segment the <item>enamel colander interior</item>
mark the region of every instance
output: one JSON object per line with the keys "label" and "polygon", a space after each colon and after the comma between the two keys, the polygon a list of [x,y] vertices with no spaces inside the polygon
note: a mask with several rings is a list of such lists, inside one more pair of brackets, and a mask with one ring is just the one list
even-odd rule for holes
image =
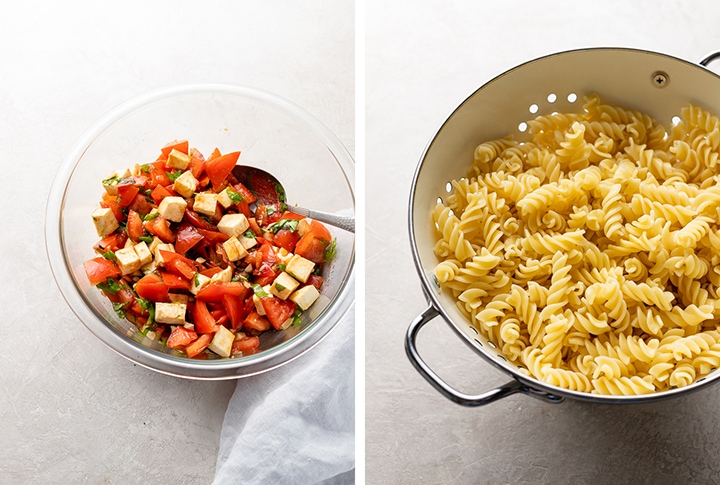
{"label": "enamel colander interior", "polygon": [[[444,122],[428,145],[416,171],[411,192],[409,219],[411,242],[416,265],[425,293],[444,318],[465,341],[492,364],[530,386],[553,394],[580,399],[606,402],[652,400],[687,392],[707,384],[720,376],[717,371],[688,387],[641,396],[605,396],[567,390],[543,383],[520,372],[519,368],[505,359],[488,340],[477,334],[467,318],[457,309],[452,295],[439,289],[432,271],[439,260],[432,251],[436,238],[431,212],[437,201],[449,196],[449,181],[463,177],[473,160],[474,150],[478,144],[512,134],[520,141],[527,138],[524,132],[528,120],[554,112],[580,112],[586,95],[596,93],[606,102],[647,113],[668,128],[684,106],[694,103],[714,113],[720,113],[720,77],[700,65],[658,53],[631,49],[609,48],[593,48],[559,53],[527,62],[504,73],[482,86],[465,100]],[[658,81],[658,73],[665,81]]]}

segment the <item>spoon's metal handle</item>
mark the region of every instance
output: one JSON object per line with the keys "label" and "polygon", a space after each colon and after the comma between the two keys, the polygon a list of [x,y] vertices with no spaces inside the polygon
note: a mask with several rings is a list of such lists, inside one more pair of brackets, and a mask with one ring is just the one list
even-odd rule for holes
{"label": "spoon's metal handle", "polygon": [[355,233],[355,221],[354,217],[341,216],[329,213],[307,209],[302,207],[288,206],[287,210],[293,213],[323,222],[352,233]]}

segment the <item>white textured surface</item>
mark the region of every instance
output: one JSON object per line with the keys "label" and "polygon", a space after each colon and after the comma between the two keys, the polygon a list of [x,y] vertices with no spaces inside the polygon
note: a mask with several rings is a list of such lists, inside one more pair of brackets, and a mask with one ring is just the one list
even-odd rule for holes
{"label": "white textured surface", "polygon": [[[371,484],[582,483],[717,483],[720,448],[720,418],[716,412],[720,391],[718,385],[671,401],[633,406],[614,406],[569,402],[554,406],[519,394],[481,408],[465,408],[448,401],[427,384],[406,359],[402,345],[407,326],[426,306],[412,260],[407,232],[407,204],[412,176],[423,150],[440,123],[472,91],[509,68],[542,55],[579,47],[624,46],[654,50],[697,62],[720,47],[720,2],[647,1],[545,2],[506,0],[502,2],[367,0],[366,173],[367,186],[366,291],[366,480]],[[434,320],[421,331],[418,348],[432,368],[453,385],[469,394],[481,393],[510,380],[468,349],[442,321]]]}
{"label": "white textured surface", "polygon": [[103,5],[96,2],[19,2],[3,9],[3,27],[0,31],[0,199],[0,273],[2,277],[0,343],[0,483],[211,483],[214,471],[223,416],[236,382],[195,382],[161,375],[138,367],[105,347],[82,326],[62,299],[52,279],[44,248],[43,227],[46,197],[57,167],[76,139],[99,117],[125,99],[165,85],[207,82],[241,84],[272,91],[299,104],[336,133],[352,153],[354,149],[354,7],[351,1],[314,0],[307,2],[206,2],[134,1]]}

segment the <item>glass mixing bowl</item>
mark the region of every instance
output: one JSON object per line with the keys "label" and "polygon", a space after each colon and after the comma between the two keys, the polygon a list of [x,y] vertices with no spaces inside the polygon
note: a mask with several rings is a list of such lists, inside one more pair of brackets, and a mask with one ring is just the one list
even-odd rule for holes
{"label": "glass mixing bowl", "polygon": [[346,314],[354,300],[354,234],[329,227],[337,242],[337,255],[324,268],[321,296],[305,314],[302,323],[282,331],[263,333],[258,353],[240,358],[199,360],[182,357],[152,340],[139,336],[134,325],[116,315],[110,302],[88,282],[82,263],[95,256],[92,246],[99,240],[90,216],[104,192],[101,181],[114,171],[153,161],[164,144],[175,139],[185,139],[207,156],[217,146],[221,152],[241,151],[239,163],[263,168],[277,177],[285,187],[290,203],[317,210],[350,216],[354,216],[354,160],[340,141],[316,119],[293,103],[266,92],[242,87],[221,85],[189,85],[162,89],[135,98],[115,108],[96,123],[81,137],[61,164],[50,191],[46,214],[46,247],[53,275],[64,298],[82,323],[105,344],[131,361],[157,371],[182,377],[205,379],[230,379],[261,373],[289,362],[317,345]]}

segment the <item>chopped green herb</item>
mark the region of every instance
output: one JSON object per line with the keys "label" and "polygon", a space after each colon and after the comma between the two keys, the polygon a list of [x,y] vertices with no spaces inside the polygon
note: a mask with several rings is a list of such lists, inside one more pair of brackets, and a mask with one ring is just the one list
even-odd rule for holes
{"label": "chopped green herb", "polygon": [[243,281],[247,281],[247,279],[244,275],[240,274],[237,274],[233,276],[231,280],[232,282]]}
{"label": "chopped green herb", "polygon": [[153,239],[153,237],[151,236],[141,236],[137,238],[140,242],[151,243],[152,243]]}
{"label": "chopped green herb", "polygon": [[285,271],[287,266],[286,264],[282,263],[281,263],[277,265],[277,269],[280,271]]}
{"label": "chopped green herb", "polygon": [[117,303],[113,303],[113,308],[117,315],[121,318],[125,318],[126,314],[124,307],[127,304],[123,302],[115,302]]}
{"label": "chopped green herb", "polygon": [[278,200],[281,202],[285,202],[286,200],[286,196],[283,186],[276,182],[275,186],[275,190],[278,196]]}
{"label": "chopped green herb", "polygon": [[105,291],[113,295],[117,294],[122,288],[120,284],[112,278],[108,277],[105,283],[99,283],[96,285],[98,289]]}
{"label": "chopped green herb", "polygon": [[166,172],[167,175],[170,180],[174,182],[174,181],[178,179],[183,172],[182,170],[178,169],[177,170],[170,172]]}
{"label": "chopped green herb", "polygon": [[154,219],[159,216],[159,212],[155,211],[154,211],[147,214],[143,217],[143,221],[149,221]]}
{"label": "chopped green herb", "polygon": [[337,241],[335,237],[326,248],[324,254],[324,258],[327,262],[331,260],[335,257],[336,253],[336,243]]}
{"label": "chopped green herb", "polygon": [[275,285],[276,290],[280,292],[284,291],[287,288],[281,284],[277,283]]}
{"label": "chopped green herb", "polygon": [[142,310],[149,313],[149,317],[147,323],[149,325],[154,323],[155,313],[155,308],[154,304],[150,301],[143,298],[139,297],[136,299],[139,304]]}
{"label": "chopped green herb", "polygon": [[255,233],[251,230],[247,230],[243,235],[244,237],[252,239],[255,239],[256,237]]}
{"label": "chopped green herb", "polygon": [[150,164],[147,163],[145,164],[140,165],[140,170],[145,173],[149,173],[150,171]]}
{"label": "chopped green herb", "polygon": [[263,298],[269,296],[268,293],[258,284],[256,283],[252,285],[252,287],[254,294],[259,298]]}
{"label": "chopped green herb", "polygon": [[271,224],[268,228],[272,233],[276,233],[282,229],[287,230],[292,232],[296,232],[299,224],[299,220],[295,219],[282,219],[275,223]]}
{"label": "chopped green herb", "polygon": [[228,188],[226,190],[229,197],[234,204],[238,204],[240,202],[244,201],[243,195],[235,191],[230,187],[226,187]]}
{"label": "chopped green herb", "polygon": [[301,317],[302,311],[298,306],[295,311],[291,317],[293,319],[292,324],[293,326],[298,325],[303,322],[302,321]]}
{"label": "chopped green herb", "polygon": [[276,210],[274,206],[266,206],[266,214],[269,216],[276,212]]}
{"label": "chopped green herb", "polygon": [[199,287],[200,286],[200,282],[199,277],[200,273],[198,272],[196,272],[194,278],[194,285],[195,287]]}
{"label": "chopped green herb", "polygon": [[118,259],[117,258],[114,252],[110,250],[107,251],[101,254],[106,259],[111,261],[115,261]]}
{"label": "chopped green herb", "polygon": [[115,175],[106,179],[102,180],[102,184],[105,185],[116,185],[121,179],[120,175]]}

